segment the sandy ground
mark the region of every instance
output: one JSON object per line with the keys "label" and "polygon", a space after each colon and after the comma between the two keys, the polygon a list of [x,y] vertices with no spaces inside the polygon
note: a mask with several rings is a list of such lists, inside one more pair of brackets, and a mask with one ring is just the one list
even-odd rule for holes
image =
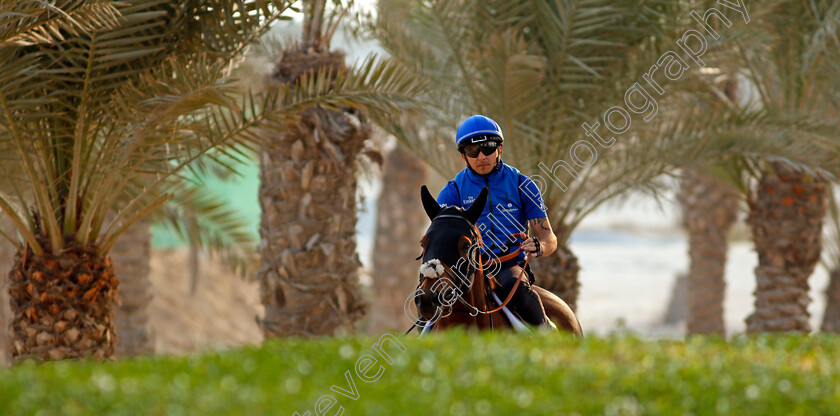
{"label": "sandy ground", "polygon": [[180,354],[208,348],[221,348],[262,342],[262,335],[254,318],[263,314],[258,295],[258,284],[254,281],[247,281],[229,272],[225,267],[207,259],[202,260],[199,273],[199,280],[195,296],[189,293],[190,281],[188,263],[188,253],[186,249],[171,250],[152,250],[151,271],[153,298],[150,308],[150,324],[158,354]]}

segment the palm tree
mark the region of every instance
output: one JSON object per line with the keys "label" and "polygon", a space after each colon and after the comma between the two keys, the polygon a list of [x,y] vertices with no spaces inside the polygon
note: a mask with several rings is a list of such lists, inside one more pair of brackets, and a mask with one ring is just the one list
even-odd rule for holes
{"label": "palm tree", "polygon": [[[838,45],[833,33],[840,9],[834,2],[808,2],[782,1],[757,4],[751,12],[754,18],[752,23],[722,32],[722,38],[709,44],[708,60],[718,62],[718,68],[705,68],[713,76],[701,78],[682,103],[672,103],[683,115],[670,120],[664,118],[669,130],[686,132],[690,138],[717,136],[730,138],[718,142],[719,155],[707,154],[707,165],[716,166],[715,171],[733,182],[750,209],[748,221],[752,227],[759,258],[756,312],[747,320],[750,332],[788,330],[807,331],[807,280],[819,255],[819,226],[812,220],[819,217],[825,190],[823,180],[834,176],[838,168],[830,159],[836,154],[838,125],[835,101]],[[733,151],[731,144],[736,132],[751,137],[757,132],[742,128],[751,125],[763,125],[764,134],[778,144],[767,148],[757,142],[753,152]],[[725,80],[746,79],[741,85],[747,87],[741,97],[733,95],[735,82],[725,82],[722,89],[718,84],[721,77]],[[690,155],[694,162],[688,166],[705,166],[697,155]],[[699,225],[712,221],[686,217]],[[696,304],[708,304],[708,299],[690,301]],[[707,294],[717,291],[704,288],[702,293]],[[749,98],[753,92],[759,98]]]}
{"label": "palm tree", "polygon": [[662,317],[662,322],[667,325],[670,325],[686,321],[688,313],[687,301],[688,293],[687,284],[688,276],[684,273],[678,273],[675,277],[666,309]]}
{"label": "palm tree", "polygon": [[829,275],[829,283],[826,289],[826,304],[823,319],[820,330],[824,332],[840,333],[840,208],[833,192],[829,192],[828,197],[828,210],[830,222],[825,237],[825,249],[823,255],[823,264]]}
{"label": "palm tree", "polygon": [[725,288],[724,273],[728,248],[727,235],[737,217],[739,200],[739,195],[734,188],[703,170],[695,169],[686,169],[683,173],[679,198],[683,213],[683,224],[689,236],[690,269],[687,278],[687,330],[689,334],[712,334],[725,335],[723,304]]}
{"label": "palm tree", "polygon": [[415,288],[417,275],[416,265],[405,260],[418,255],[418,244],[410,244],[418,241],[423,232],[423,227],[428,223],[421,205],[417,203],[417,191],[425,182],[428,176],[428,165],[398,145],[388,153],[383,167],[382,188],[378,201],[377,220],[374,245],[372,298],[369,331],[378,332],[405,327],[404,305],[406,297]]}
{"label": "palm tree", "polygon": [[[728,247],[727,234],[737,219],[740,196],[736,187],[725,182],[714,172],[721,170],[713,165],[688,167],[682,170],[678,199],[683,213],[682,224],[689,236],[688,240],[690,263],[688,274],[684,277],[686,325],[688,334],[710,334],[725,335],[724,311],[723,306],[725,291],[725,269]],[[718,83],[726,100],[734,105],[738,100],[738,75],[728,74]]]}
{"label": "palm tree", "polygon": [[[0,105],[3,111],[0,133],[0,150],[4,159],[13,161],[17,166],[4,165],[5,189],[13,189],[0,197],[0,208],[14,223],[22,239],[11,270],[12,354],[15,359],[29,357],[58,359],[83,356],[106,357],[113,354],[116,341],[112,318],[119,283],[108,255],[118,236],[170,198],[165,188],[183,167],[214,148],[251,141],[245,130],[266,119],[271,105],[246,116],[227,76],[229,60],[237,58],[287,7],[280,3],[241,3],[228,7],[216,1],[189,5],[139,1],[126,5],[103,2],[60,2],[49,5],[34,1],[5,6],[0,15],[12,20],[0,39],[0,53],[7,60],[0,72]],[[106,214],[114,209],[118,214],[106,223]],[[31,196],[20,190],[32,188]],[[128,200],[118,211],[116,204]]]}
{"label": "palm tree", "polygon": [[[709,134],[734,138],[733,133],[740,131],[747,137],[756,133],[739,128],[728,132],[720,128],[720,120],[736,128],[738,119],[749,125],[771,123],[764,127],[766,137],[776,140],[778,145],[759,151],[760,144],[751,152],[734,152],[722,141],[721,153],[708,159],[715,172],[733,182],[750,209],[748,221],[752,227],[759,258],[756,312],[747,320],[750,332],[788,330],[807,331],[807,280],[819,255],[819,220],[824,190],[823,178],[832,177],[837,168],[827,155],[837,153],[837,117],[825,111],[830,108],[836,89],[831,80],[837,69],[836,56],[838,46],[830,34],[837,21],[838,7],[827,2],[783,2],[760,3],[751,12],[756,19],[750,25],[737,27],[709,47],[718,68],[706,68],[711,77],[703,77],[683,103],[675,103],[683,117],[665,121],[676,131],[690,132],[689,138],[703,137]],[[709,286],[695,287],[689,295],[691,305],[705,305],[717,316],[722,309],[718,302],[723,296],[721,284],[711,282]],[[694,210],[696,214],[717,212],[721,217],[694,218],[687,212],[685,218],[701,228],[719,221],[725,225],[734,213],[716,210]],[[737,83],[745,87],[740,97],[735,94]],[[726,235],[721,228],[709,227],[718,236]],[[750,92],[757,93],[758,99],[749,99]],[[722,273],[722,258],[716,268]],[[746,78],[745,82],[734,83],[738,78]],[[770,178],[783,171],[782,177]],[[693,156],[698,167],[700,158]],[[775,123],[778,129],[767,128]],[[728,81],[718,85],[721,78]]]}
{"label": "palm tree", "polygon": [[[356,253],[355,230],[356,218],[357,162],[371,133],[373,116],[384,121],[401,111],[395,106],[377,109],[372,104],[363,112],[346,105],[311,108],[284,132],[270,136],[271,145],[263,148],[260,157],[260,203],[262,208],[259,280],[261,284],[261,300],[265,308],[265,317],[260,321],[264,336],[332,334],[340,330],[350,330],[365,312],[365,305],[359,290],[358,273],[359,261]],[[303,32],[299,42],[284,49],[269,78],[269,85],[298,85],[316,80],[341,95],[350,84],[342,82],[342,73],[346,73],[344,52],[330,50],[330,40],[347,9],[347,5],[328,11],[325,0],[303,1]],[[375,67],[369,59],[355,70],[371,91],[379,91],[393,103],[406,102],[419,93],[423,85],[406,72],[396,72],[393,65]],[[360,102],[366,98],[360,94],[355,94]]]}
{"label": "palm tree", "polygon": [[826,290],[826,306],[820,330],[824,332],[840,333],[840,271],[836,268],[829,269],[829,284]]}
{"label": "palm tree", "polygon": [[[835,159],[838,147],[831,138],[840,126],[814,117],[780,109],[745,110],[736,108],[723,94],[716,94],[724,108],[702,107],[706,113],[690,119],[683,116],[674,125],[673,135],[685,133],[692,139],[715,136],[725,139],[714,147],[723,145],[717,151],[695,159],[716,167],[713,172],[734,184],[740,199],[745,200],[750,211],[748,222],[753,227],[753,235],[760,261],[756,271],[760,283],[756,289],[758,313],[752,315],[750,322],[756,323],[762,319],[771,320],[771,326],[761,330],[795,330],[794,325],[807,325],[807,316],[800,315],[784,324],[778,314],[807,313],[807,280],[819,255],[819,237],[813,234],[820,229],[824,210],[818,201],[824,196],[824,185],[808,177],[828,177],[837,170]],[[686,220],[723,240],[725,226],[735,215],[734,207],[723,209],[723,201],[712,210],[712,201],[706,200],[706,217],[694,218],[701,210],[686,211]],[[722,285],[712,284],[689,292],[689,304],[706,305],[718,316],[720,309],[718,301],[722,299]],[[762,150],[762,144],[756,142],[738,151],[724,142],[751,140],[760,131],[769,140],[778,143]],[[792,287],[769,289],[773,276],[794,273],[799,283],[783,278],[779,279]],[[716,275],[721,275],[725,258],[721,256],[715,264]],[[769,178],[768,172],[782,172],[783,180]],[[726,250],[719,246],[716,252],[723,256]],[[805,266],[794,267],[797,261]],[[706,193],[706,199],[716,199]]]}
{"label": "palm tree", "polygon": [[[759,260],[756,270],[757,287],[754,312],[747,318],[747,332],[787,331],[808,332],[810,328],[807,307],[810,301],[808,279],[820,258],[823,219],[826,213],[827,175],[777,162],[761,163],[758,183],[748,200],[750,224]],[[754,43],[743,48],[743,61],[751,80],[758,89],[763,107],[793,114],[813,114],[835,124],[826,135],[835,140],[837,136],[837,114],[829,112],[839,90],[837,84],[840,44],[836,37],[836,28],[840,18],[840,5],[832,1],[785,1],[771,4],[771,11],[759,26],[765,40],[761,43]]]}
{"label": "palm tree", "polygon": [[[685,104],[672,103],[677,112],[685,113],[671,120],[666,115],[664,123],[671,125],[670,137],[685,134],[685,138],[677,141],[718,138],[714,151],[701,156],[689,154],[695,162],[684,166],[683,194],[684,222],[690,234],[690,249],[693,286],[688,291],[689,307],[703,313],[689,329],[690,333],[723,333],[722,321],[723,277],[726,249],[726,232],[737,215],[737,206],[744,200],[751,211],[751,216],[762,209],[771,210],[762,229],[781,241],[796,241],[792,236],[802,236],[802,224],[796,225],[803,217],[796,218],[793,212],[787,211],[787,219],[773,202],[789,208],[792,196],[797,195],[807,198],[816,198],[820,195],[807,195],[820,190],[819,186],[811,189],[786,187],[759,181],[762,166],[774,166],[801,174],[828,175],[837,169],[835,158],[839,147],[830,139],[839,126],[819,119],[790,112],[779,113],[774,110],[741,108],[720,90],[710,96],[688,100],[694,113],[685,109]],[[756,248],[760,256],[774,256],[789,249],[764,245]],[[777,143],[767,147],[757,141],[737,150],[737,142],[751,141],[760,136]],[[819,246],[802,241],[797,243],[811,251],[808,256],[819,255]],[[699,171],[707,178],[702,190],[692,188]],[[812,212],[812,221],[821,221],[820,212]],[[780,192],[794,192],[771,199],[766,197]],[[757,235],[753,237],[766,242],[769,234]],[[713,101],[718,101],[717,106],[705,106]],[[717,89],[716,85],[708,84],[711,90]],[[811,271],[804,271],[805,280]],[[767,288],[759,286],[757,293]],[[798,301],[793,297],[787,297],[791,301]]]}
{"label": "palm tree", "polygon": [[150,272],[151,242],[151,230],[147,220],[142,220],[132,226],[117,240],[112,249],[110,255],[113,260],[115,273],[120,276],[120,286],[119,291],[121,302],[114,314],[115,333],[119,334],[119,342],[116,347],[116,354],[121,355],[129,355],[150,354],[154,352],[154,340],[148,324],[148,307],[152,300]]}
{"label": "palm tree", "polygon": [[[338,74],[337,82],[348,91],[364,91],[361,95],[333,97],[326,82],[314,79],[294,88],[275,88],[242,98],[230,74],[231,65],[279,18],[288,5],[284,2],[247,1],[234,3],[211,1],[187,4],[138,1],[130,4],[99,2],[28,2],[0,5],[0,16],[7,21],[0,33],[0,53],[5,63],[0,70],[0,158],[4,159],[1,188],[13,191],[0,193],[0,209],[11,218],[23,240],[18,247],[11,273],[12,355],[15,360],[28,357],[57,359],[82,356],[105,357],[113,355],[116,339],[112,319],[119,281],[108,256],[119,235],[174,197],[170,192],[185,167],[205,156],[220,161],[214,149],[227,155],[237,146],[255,147],[263,141],[254,131],[255,127],[282,129],[312,104],[350,105],[356,97],[364,107],[382,97],[364,83],[366,74]],[[382,71],[398,84],[399,73],[386,65],[370,62],[369,71]],[[106,214],[117,211],[112,220]]]}
{"label": "palm tree", "polygon": [[[6,364],[8,357],[8,340],[7,331],[10,313],[9,308],[7,288],[8,290],[7,275],[1,271],[10,270],[14,254],[14,247],[5,240],[0,239],[0,274],[0,304],[0,365]],[[7,218],[0,216],[0,232],[5,233],[9,233],[13,227]]]}
{"label": "palm tree", "polygon": [[822,225],[825,214],[826,183],[811,174],[800,172],[782,164],[773,164],[765,168],[754,199],[750,204],[750,213],[748,218],[759,259],[755,272],[757,281],[755,311],[747,318],[748,332],[794,331],[801,332],[810,332],[809,313],[807,308],[810,303],[808,279],[820,258]]}

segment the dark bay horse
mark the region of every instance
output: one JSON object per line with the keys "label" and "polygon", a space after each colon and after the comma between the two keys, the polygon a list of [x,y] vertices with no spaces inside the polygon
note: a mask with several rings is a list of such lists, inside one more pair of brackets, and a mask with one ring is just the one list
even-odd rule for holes
{"label": "dark bay horse", "polygon": [[[467,209],[452,206],[440,207],[424,185],[421,189],[421,198],[426,212],[432,222],[421,241],[423,250],[420,272],[420,284],[414,298],[420,317],[423,321],[434,322],[434,330],[460,325],[482,329],[511,327],[512,323],[501,310],[499,303],[506,304],[511,298],[495,300],[488,286],[493,284],[487,277],[494,272],[493,261],[481,259],[479,248],[482,243],[475,224],[481,215],[487,201],[488,189],[484,188],[473,204]],[[582,336],[580,324],[571,308],[561,299],[552,293],[537,286],[530,286],[541,298],[547,316],[560,329]],[[527,276],[519,277],[527,282]]]}

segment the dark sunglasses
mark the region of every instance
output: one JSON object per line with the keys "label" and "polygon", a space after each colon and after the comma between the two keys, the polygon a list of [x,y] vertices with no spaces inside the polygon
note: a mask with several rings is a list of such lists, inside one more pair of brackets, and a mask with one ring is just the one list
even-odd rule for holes
{"label": "dark sunglasses", "polygon": [[498,143],[494,142],[484,142],[486,143],[475,144],[464,147],[461,151],[463,153],[468,157],[472,158],[476,158],[480,152],[487,156],[491,155],[495,152],[498,147]]}

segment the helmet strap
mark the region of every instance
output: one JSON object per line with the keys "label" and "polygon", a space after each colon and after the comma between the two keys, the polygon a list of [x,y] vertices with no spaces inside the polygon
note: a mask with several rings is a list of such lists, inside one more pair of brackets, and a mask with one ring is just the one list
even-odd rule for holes
{"label": "helmet strap", "polygon": [[462,153],[461,154],[462,158],[464,161],[468,169],[477,175],[481,175],[476,171],[474,170],[467,160],[466,156]]}

